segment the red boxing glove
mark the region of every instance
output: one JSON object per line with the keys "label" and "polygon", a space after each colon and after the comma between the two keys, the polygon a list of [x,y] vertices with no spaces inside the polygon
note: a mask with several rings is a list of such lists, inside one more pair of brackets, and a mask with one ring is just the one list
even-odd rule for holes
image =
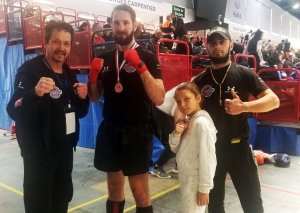
{"label": "red boxing glove", "polygon": [[129,62],[137,71],[140,75],[146,71],[148,71],[148,70],[144,62],[142,61],[141,60],[136,50],[132,49],[128,50],[127,49],[124,53],[124,60]]}
{"label": "red boxing glove", "polygon": [[93,84],[97,82],[98,76],[103,66],[104,60],[101,58],[94,58],[92,62],[89,74],[89,83]]}

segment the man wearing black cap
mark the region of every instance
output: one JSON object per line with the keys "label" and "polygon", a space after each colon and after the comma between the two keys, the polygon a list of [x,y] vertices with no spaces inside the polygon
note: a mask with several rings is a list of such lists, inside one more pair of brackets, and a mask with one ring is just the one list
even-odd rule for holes
{"label": "man wearing black cap", "polygon": [[[193,80],[199,88],[204,99],[202,109],[206,110],[211,116],[218,131],[217,136],[216,148],[217,164],[214,180],[214,187],[210,192],[208,209],[210,213],[224,213],[225,182],[227,173],[228,172],[237,191],[243,209],[245,213],[263,213],[263,209],[260,186],[256,165],[254,161],[251,148],[248,142],[249,135],[248,120],[248,112],[263,112],[271,110],[279,106],[279,99],[257,75],[250,69],[231,62],[229,57],[229,53],[233,47],[230,35],[226,29],[219,27],[215,27],[207,36],[207,44],[206,48],[211,60],[211,67],[200,74]],[[257,100],[248,102],[250,94],[258,98]],[[183,118],[176,109],[175,120]]]}

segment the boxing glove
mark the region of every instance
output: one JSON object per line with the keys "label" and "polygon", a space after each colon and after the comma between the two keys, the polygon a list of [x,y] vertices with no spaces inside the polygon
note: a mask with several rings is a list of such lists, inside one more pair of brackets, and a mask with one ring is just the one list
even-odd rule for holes
{"label": "boxing glove", "polygon": [[92,84],[96,83],[98,78],[98,76],[103,66],[104,60],[100,58],[94,58],[92,62],[89,74],[89,83]]}
{"label": "boxing glove", "polygon": [[128,50],[127,49],[124,53],[124,60],[129,62],[137,71],[140,75],[146,71],[148,70],[145,64],[140,58],[136,50],[132,49]]}

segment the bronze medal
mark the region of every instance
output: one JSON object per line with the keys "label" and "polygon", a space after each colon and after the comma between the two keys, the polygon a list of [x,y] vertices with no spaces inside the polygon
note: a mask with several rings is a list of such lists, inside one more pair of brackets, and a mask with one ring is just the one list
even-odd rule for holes
{"label": "bronze medal", "polygon": [[123,88],[122,84],[119,82],[117,82],[115,86],[115,91],[118,93],[122,92]]}

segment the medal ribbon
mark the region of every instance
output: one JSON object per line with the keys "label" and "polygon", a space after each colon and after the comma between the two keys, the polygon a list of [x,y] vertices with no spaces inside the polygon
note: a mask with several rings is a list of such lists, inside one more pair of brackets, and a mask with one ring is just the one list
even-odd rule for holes
{"label": "medal ribbon", "polygon": [[[115,59],[116,63],[116,68],[117,76],[117,80],[118,84],[120,82],[120,78],[119,74],[122,69],[124,66],[126,62],[123,58],[123,60],[120,64],[119,61],[119,52],[117,47],[116,52],[116,61]],[[138,47],[139,45],[135,42],[134,42],[130,49],[134,49]]]}

